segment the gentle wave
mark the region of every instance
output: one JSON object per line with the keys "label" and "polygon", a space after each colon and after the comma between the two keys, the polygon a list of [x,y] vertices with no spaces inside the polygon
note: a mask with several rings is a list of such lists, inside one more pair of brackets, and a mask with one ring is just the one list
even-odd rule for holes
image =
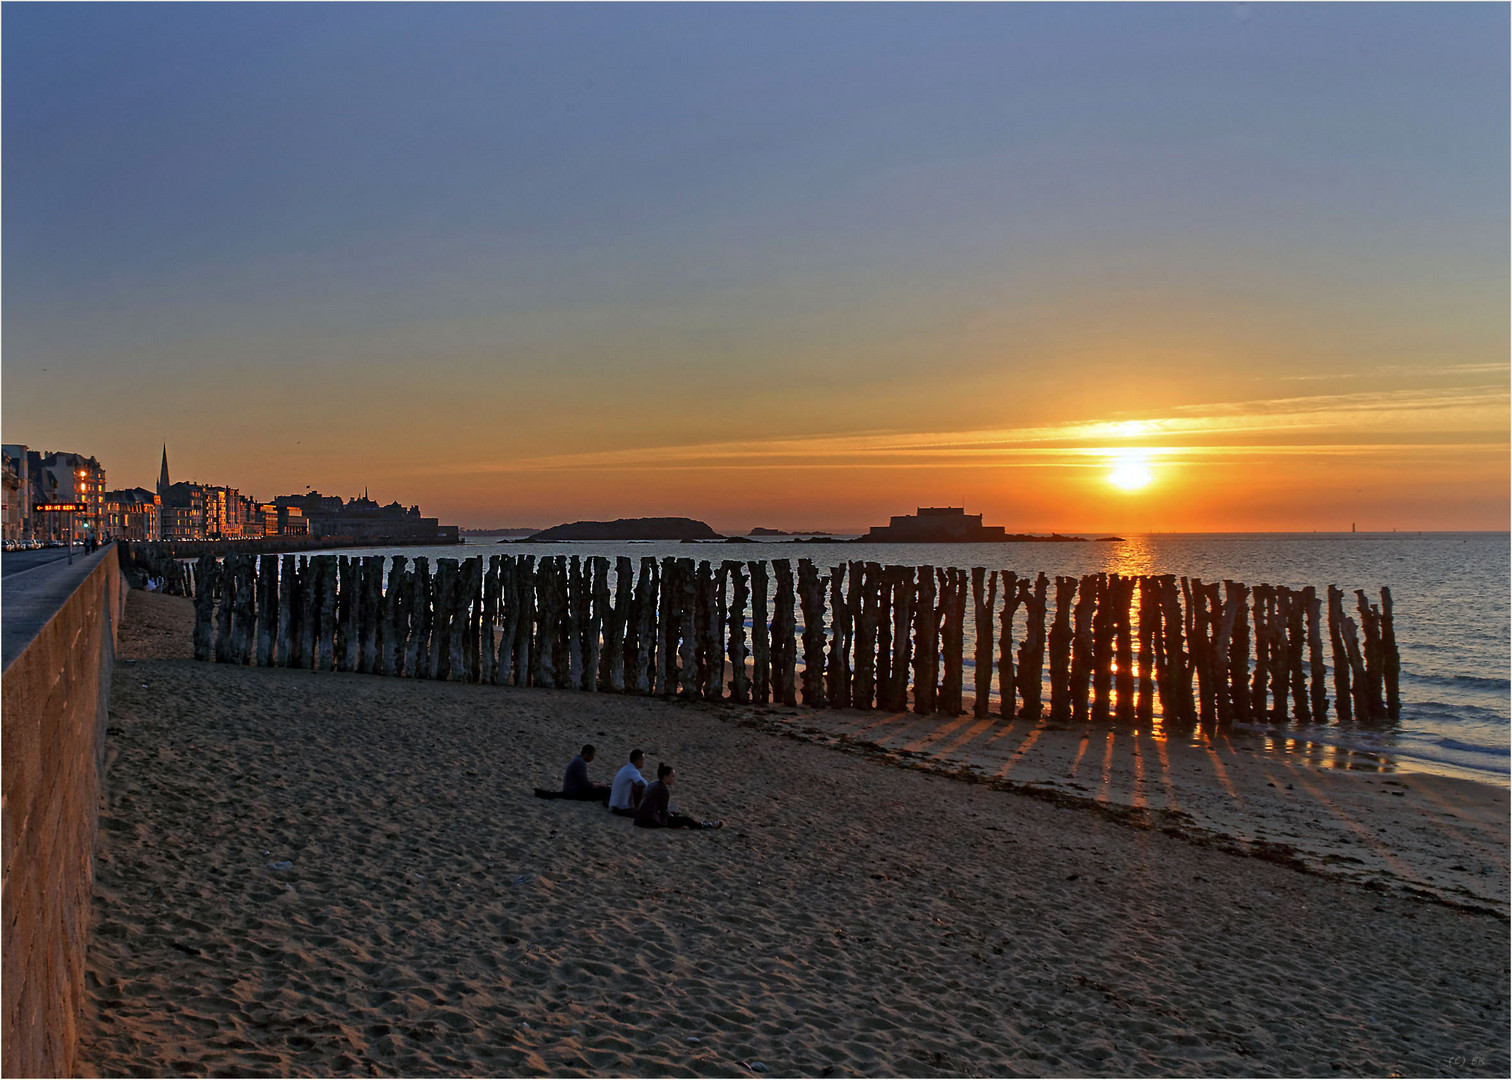
{"label": "gentle wave", "polygon": [[1464,752],[1491,755],[1502,757],[1512,757],[1512,748],[1504,747],[1492,747],[1463,742],[1449,738],[1442,738],[1435,740],[1434,745],[1441,746],[1447,749],[1456,750]]}
{"label": "gentle wave", "polygon": [[1435,673],[1411,672],[1403,671],[1401,681],[1413,683],[1505,691],[1512,689],[1512,682],[1505,678],[1457,674],[1445,675]]}

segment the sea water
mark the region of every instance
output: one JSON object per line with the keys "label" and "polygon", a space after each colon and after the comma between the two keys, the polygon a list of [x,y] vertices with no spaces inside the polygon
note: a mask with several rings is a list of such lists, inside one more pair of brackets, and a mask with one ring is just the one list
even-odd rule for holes
{"label": "sea water", "polygon": [[[1426,769],[1506,785],[1512,759],[1512,682],[1512,537],[1505,533],[1148,534],[1127,536],[1119,542],[932,544],[810,543],[767,537],[752,543],[603,542],[513,543],[474,537],[462,545],[341,550],[346,555],[374,554],[458,558],[504,554],[602,556],[639,558],[690,557],[696,560],[812,559],[821,571],[854,560],[901,565],[1011,570],[1019,575],[1164,574],[1301,588],[1312,584],[1322,597],[1330,584],[1344,588],[1346,613],[1354,610],[1356,588],[1378,603],[1380,586],[1391,588],[1401,667],[1402,716],[1398,723],[1380,730],[1335,724],[1287,728],[1288,735],[1322,745],[1383,756],[1403,767]],[[965,651],[967,693],[971,691],[974,622],[968,602]]]}

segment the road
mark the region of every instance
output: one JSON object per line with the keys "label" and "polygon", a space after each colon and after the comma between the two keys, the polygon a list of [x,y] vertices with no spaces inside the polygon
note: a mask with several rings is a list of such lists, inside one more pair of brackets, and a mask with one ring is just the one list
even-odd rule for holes
{"label": "road", "polygon": [[[66,560],[68,556],[68,548],[43,548],[39,549],[4,553],[0,558],[0,578],[6,578],[60,560]],[[76,544],[72,550],[76,559],[84,554],[82,545]]]}

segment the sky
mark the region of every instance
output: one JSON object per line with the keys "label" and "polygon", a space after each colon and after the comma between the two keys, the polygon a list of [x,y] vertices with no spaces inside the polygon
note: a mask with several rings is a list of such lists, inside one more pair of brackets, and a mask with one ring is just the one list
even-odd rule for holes
{"label": "sky", "polygon": [[579,519],[683,515],[726,529],[859,529],[922,505],[959,505],[1015,532],[1507,529],[1509,521],[1509,8],[1503,4],[823,5],[5,4],[2,10],[0,413],[4,441],[98,455],[111,486],[154,485],[165,442],[174,478],[229,485],[263,499],[309,490],[412,504],[463,527],[538,526]]}

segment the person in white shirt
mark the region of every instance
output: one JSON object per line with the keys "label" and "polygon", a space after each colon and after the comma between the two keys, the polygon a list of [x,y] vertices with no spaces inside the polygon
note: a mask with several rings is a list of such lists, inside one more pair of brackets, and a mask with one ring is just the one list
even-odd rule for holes
{"label": "person in white shirt", "polygon": [[645,756],[639,748],[632,750],[627,763],[618,772],[613,779],[609,801],[611,811],[622,816],[633,816],[647,785],[640,771]]}

